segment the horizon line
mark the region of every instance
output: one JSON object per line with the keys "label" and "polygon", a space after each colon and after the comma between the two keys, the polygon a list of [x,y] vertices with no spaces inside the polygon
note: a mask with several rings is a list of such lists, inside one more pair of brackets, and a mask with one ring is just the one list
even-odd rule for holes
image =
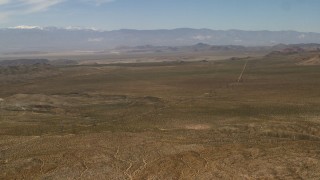
{"label": "horizon line", "polygon": [[320,33],[320,32],[310,31],[302,31],[290,29],[284,30],[273,30],[261,29],[257,30],[239,29],[235,28],[229,29],[221,29],[205,28],[207,27],[201,28],[184,27],[170,28],[159,28],[145,29],[125,28],[113,29],[111,30],[93,27],[73,26],[64,26],[66,27],[58,26],[39,26],[21,25],[17,25],[19,26],[4,27],[0,27],[0,29],[6,29],[27,30],[36,29],[43,30],[51,28],[61,29],[70,30],[89,30],[101,32],[121,31],[126,30],[146,31],[166,30],[168,31],[173,30],[187,29],[194,30],[203,30],[222,31],[239,31],[258,32],[264,31],[271,32],[291,32],[310,33]]}

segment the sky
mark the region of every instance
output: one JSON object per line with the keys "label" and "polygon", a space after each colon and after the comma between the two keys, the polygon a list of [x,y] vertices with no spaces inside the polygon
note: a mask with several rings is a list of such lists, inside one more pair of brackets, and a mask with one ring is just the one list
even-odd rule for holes
{"label": "sky", "polygon": [[0,28],[20,26],[36,26],[45,27],[49,26],[64,27],[73,27],[94,28],[104,30],[131,29],[164,29],[187,28],[206,28],[218,30],[236,29],[247,30],[269,30],[273,31],[290,30],[309,32],[320,32],[320,0],[0,0]]}

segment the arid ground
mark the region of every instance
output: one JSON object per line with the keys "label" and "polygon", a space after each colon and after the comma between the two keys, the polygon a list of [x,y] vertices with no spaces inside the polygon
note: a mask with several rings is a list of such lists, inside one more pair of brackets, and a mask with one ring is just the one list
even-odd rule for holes
{"label": "arid ground", "polygon": [[[218,61],[204,60],[186,61],[178,60],[162,62],[108,64],[88,64],[63,66],[41,65],[0,68],[0,179],[182,179],[320,179],[320,73],[319,53],[309,53],[273,55],[261,57],[239,58]],[[247,66],[239,83],[237,82],[246,62]]]}

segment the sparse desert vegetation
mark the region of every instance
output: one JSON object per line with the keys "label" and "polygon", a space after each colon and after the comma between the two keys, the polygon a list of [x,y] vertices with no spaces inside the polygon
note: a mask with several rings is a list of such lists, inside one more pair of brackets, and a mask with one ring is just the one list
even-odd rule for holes
{"label": "sparse desert vegetation", "polygon": [[[318,179],[320,175],[320,72],[318,63],[309,63],[317,60],[319,52],[300,52],[287,54],[275,53],[262,57],[234,58],[218,61],[191,59],[184,61],[108,64],[52,65],[29,65],[14,67],[4,67],[0,69],[0,179]],[[240,82],[237,82],[246,61],[247,65]]]}
{"label": "sparse desert vegetation", "polygon": [[0,180],[257,180],[320,180],[320,0],[199,0],[0,0]]}

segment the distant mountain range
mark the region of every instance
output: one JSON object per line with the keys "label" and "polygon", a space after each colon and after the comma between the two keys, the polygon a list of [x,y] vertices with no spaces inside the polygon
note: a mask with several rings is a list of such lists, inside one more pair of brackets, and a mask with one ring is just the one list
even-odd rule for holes
{"label": "distant mountain range", "polygon": [[184,28],[169,30],[134,30],[126,29],[110,31],[101,31],[92,29],[47,27],[45,28],[20,26],[15,28],[4,28],[0,29],[0,53],[27,53],[69,51],[102,51],[122,47],[132,47],[149,45],[152,46],[168,46],[172,47],[179,46],[188,46],[200,43],[212,45],[257,46],[271,46],[281,44],[320,43],[320,33],[288,31],[253,31],[231,30],[189,29],[191,28]]}

